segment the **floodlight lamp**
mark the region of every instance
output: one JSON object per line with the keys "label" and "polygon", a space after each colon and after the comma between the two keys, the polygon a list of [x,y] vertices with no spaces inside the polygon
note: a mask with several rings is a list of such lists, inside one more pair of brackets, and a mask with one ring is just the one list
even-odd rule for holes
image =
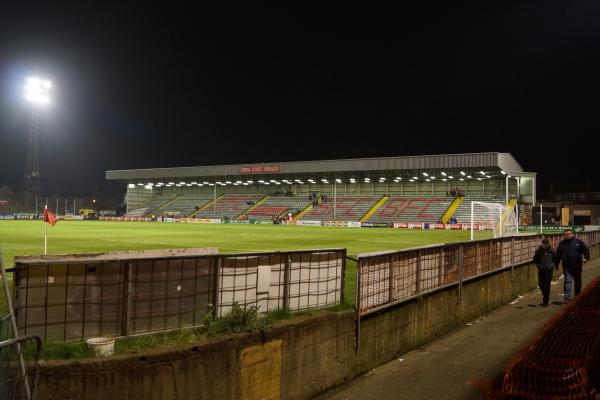
{"label": "floodlight lamp", "polygon": [[412,179],[410,179],[409,182],[414,182],[414,180]]}
{"label": "floodlight lamp", "polygon": [[422,174],[427,177],[429,176],[428,173],[424,172]]}
{"label": "floodlight lamp", "polygon": [[483,179],[481,178],[477,178],[478,181],[481,181]]}
{"label": "floodlight lamp", "polygon": [[245,183],[251,184],[255,183],[251,180],[249,180]]}
{"label": "floodlight lamp", "polygon": [[431,182],[431,180],[430,179],[426,179],[426,182]]}
{"label": "floodlight lamp", "polygon": [[462,176],[466,176],[466,173],[464,171],[460,171],[460,173]]}
{"label": "floodlight lamp", "polygon": [[136,186],[137,185],[130,183],[132,184],[128,184],[128,188],[135,188]]}
{"label": "floodlight lamp", "polygon": [[231,184],[233,182],[229,181],[224,182],[227,184]]}
{"label": "floodlight lamp", "polygon": [[464,179],[462,178],[458,179],[461,181],[464,181]]}
{"label": "floodlight lamp", "polygon": [[339,179],[334,180],[337,182],[335,183],[342,183],[342,181],[343,180]]}
{"label": "floodlight lamp", "polygon": [[447,179],[445,178],[443,178],[442,181],[447,182]]}
{"label": "floodlight lamp", "polygon": [[487,174],[483,171],[479,171],[481,175],[485,175]]}
{"label": "floodlight lamp", "polygon": [[468,180],[469,179],[472,179],[472,176],[471,175],[467,175]]}
{"label": "floodlight lamp", "polygon": [[415,176],[412,177],[413,180],[417,180],[419,178]]}
{"label": "floodlight lamp", "polygon": [[448,179],[453,179],[453,176],[448,176]]}
{"label": "floodlight lamp", "polygon": [[502,170],[500,171],[502,175],[506,175],[506,172]]}
{"label": "floodlight lamp", "polygon": [[144,188],[145,189],[149,190],[153,188],[152,187],[151,185],[145,185]]}
{"label": "floodlight lamp", "polygon": [[25,81],[24,92],[23,97],[30,102],[34,104],[43,105],[49,103],[50,101],[49,91],[52,87],[52,82],[36,77],[28,77]]}
{"label": "floodlight lamp", "polygon": [[441,172],[442,177],[443,176],[447,176],[447,174],[445,172]]}

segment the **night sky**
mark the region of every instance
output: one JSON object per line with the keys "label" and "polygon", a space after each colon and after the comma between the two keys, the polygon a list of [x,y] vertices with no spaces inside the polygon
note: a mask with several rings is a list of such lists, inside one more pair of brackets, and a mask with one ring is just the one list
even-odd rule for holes
{"label": "night sky", "polygon": [[98,1],[88,8],[24,6],[17,11],[4,4],[0,13],[0,181],[18,189],[23,177],[30,109],[21,96],[22,80],[31,73],[48,77],[54,82],[53,104],[42,113],[40,155],[43,191],[47,194],[86,195],[105,185],[104,170],[223,164],[495,151],[512,153],[526,170],[538,172],[541,190],[570,191],[600,190],[599,146],[594,144],[600,123],[600,3],[596,1],[510,1],[437,4],[424,1],[422,8],[392,7],[378,9],[324,7],[324,3],[296,3],[297,8],[232,8],[220,10],[171,5],[162,7],[109,5]]}

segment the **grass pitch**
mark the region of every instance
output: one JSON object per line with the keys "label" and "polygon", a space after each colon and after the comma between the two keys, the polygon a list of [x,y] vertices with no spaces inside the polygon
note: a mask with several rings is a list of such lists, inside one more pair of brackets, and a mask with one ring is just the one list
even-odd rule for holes
{"label": "grass pitch", "polygon": [[[48,254],[93,253],[111,251],[206,247],[217,247],[220,253],[229,253],[330,248],[346,248],[349,256],[354,257],[361,253],[388,250],[394,250],[433,244],[468,240],[469,231],[424,230],[361,228],[311,227],[288,225],[198,224],[136,222],[79,221],[60,221],[54,226],[48,226]],[[8,221],[0,221],[0,244],[5,266],[12,266],[15,256],[44,254],[44,223],[40,221]],[[345,297],[348,306],[354,303],[356,263],[348,261],[346,270]],[[6,310],[4,295],[0,294],[0,314]]]}
{"label": "grass pitch", "polygon": [[[230,224],[218,225],[140,222],[60,221],[54,226],[48,226],[48,254],[91,253],[109,251],[204,247],[217,247],[220,253],[230,253],[327,248],[346,248],[349,256],[354,257],[361,253],[388,250],[393,250],[434,244],[468,240],[469,232],[438,230],[427,231],[398,229],[311,227],[280,225],[242,225]],[[12,266],[15,256],[42,254],[44,249],[44,223],[40,221],[0,221],[0,243],[5,266]],[[198,339],[195,330],[183,330],[145,337],[124,339],[118,343],[117,352],[122,354],[172,343],[191,342]],[[91,357],[89,349],[82,343],[45,343],[46,358],[70,358]],[[347,260],[345,287],[345,304],[341,304],[339,308],[351,307],[354,302],[356,263]],[[4,315],[7,308],[3,292],[0,296],[0,315]]]}
{"label": "grass pitch", "polygon": [[[329,248],[347,248],[348,254],[354,257],[360,253],[387,250],[394,250],[432,244],[468,240],[469,232],[463,231],[359,228],[310,227],[287,225],[246,225],[226,224],[220,225],[140,222],[74,221],[60,221],[54,226],[48,226],[48,254],[84,253],[109,251],[205,247],[218,247],[220,253],[230,253],[287,250]],[[12,266],[14,256],[42,254],[44,249],[44,223],[40,221],[0,221],[0,244],[6,266]]]}

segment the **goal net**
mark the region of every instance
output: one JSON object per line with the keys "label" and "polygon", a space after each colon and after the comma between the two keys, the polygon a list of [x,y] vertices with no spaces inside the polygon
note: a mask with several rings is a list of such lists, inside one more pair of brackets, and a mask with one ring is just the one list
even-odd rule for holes
{"label": "goal net", "polygon": [[495,238],[514,235],[518,233],[518,205],[510,207],[504,204],[472,201],[471,204],[471,215],[470,224],[471,240]]}

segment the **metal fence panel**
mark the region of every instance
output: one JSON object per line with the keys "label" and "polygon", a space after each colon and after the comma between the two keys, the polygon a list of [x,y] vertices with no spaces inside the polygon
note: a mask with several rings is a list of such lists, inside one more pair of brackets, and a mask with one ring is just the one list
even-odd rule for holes
{"label": "metal fence panel", "polygon": [[[419,294],[445,286],[455,284],[461,285],[464,280],[471,279],[495,271],[530,262],[542,239],[542,235],[527,235],[460,243],[454,243],[436,246],[359,256],[358,263],[357,314],[362,316],[411,298]],[[600,243],[600,231],[578,233],[577,236],[589,245]],[[549,236],[554,249],[558,244],[561,235]]]}
{"label": "metal fence panel", "polygon": [[214,308],[218,317],[228,312],[235,303],[258,306],[260,313],[284,308],[294,311],[338,304],[342,299],[346,249],[320,250],[223,255],[209,254],[173,254],[164,257],[132,256],[124,257],[118,253],[116,260],[68,256],[63,259],[54,255],[46,259],[21,257],[16,261],[15,280],[16,313],[18,326],[27,334],[37,334],[45,340],[64,341],[101,336],[122,336],[196,326],[201,324],[206,314]]}

